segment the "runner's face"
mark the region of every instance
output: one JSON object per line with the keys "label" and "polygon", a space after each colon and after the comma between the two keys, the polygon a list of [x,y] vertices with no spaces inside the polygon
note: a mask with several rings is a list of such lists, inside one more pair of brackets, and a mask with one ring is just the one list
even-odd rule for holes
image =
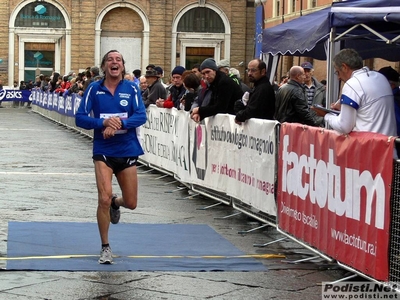
{"label": "runner's face", "polygon": [[103,71],[105,72],[106,76],[106,77],[117,78],[122,78],[122,73],[124,69],[123,59],[121,54],[117,52],[112,52],[108,54],[105,64],[105,67]]}

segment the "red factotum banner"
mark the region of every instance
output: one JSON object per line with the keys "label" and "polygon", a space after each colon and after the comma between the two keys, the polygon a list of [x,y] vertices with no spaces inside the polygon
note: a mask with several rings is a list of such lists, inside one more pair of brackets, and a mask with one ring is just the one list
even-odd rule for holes
{"label": "red factotum banner", "polygon": [[340,135],[334,131],[308,127],[298,124],[283,123],[281,127],[278,167],[278,225],[281,230],[308,244],[338,261],[378,280],[388,281],[388,260],[391,186],[393,166],[394,138],[390,139],[386,136],[367,132],[353,132],[349,135]]}

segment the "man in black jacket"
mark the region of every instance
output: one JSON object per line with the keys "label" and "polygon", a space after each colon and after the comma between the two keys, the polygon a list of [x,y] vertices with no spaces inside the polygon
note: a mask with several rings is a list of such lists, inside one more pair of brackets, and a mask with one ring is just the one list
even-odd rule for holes
{"label": "man in black jacket", "polygon": [[206,117],[213,116],[219,113],[223,113],[234,114],[234,104],[236,100],[241,99],[243,93],[241,87],[224,73],[218,70],[215,60],[210,58],[204,60],[200,67],[201,72],[205,81],[209,82],[211,94],[210,102],[206,106],[196,107],[191,111],[191,117],[194,121],[198,122]]}
{"label": "man in black jacket", "polygon": [[275,115],[275,119],[282,123],[286,122],[293,123],[299,123],[314,126],[318,126],[315,118],[311,114],[309,110],[303,87],[305,76],[304,69],[300,66],[294,66],[290,69],[289,76],[290,78],[288,82],[280,87],[276,95]]}
{"label": "man in black jacket", "polygon": [[235,123],[240,124],[251,118],[268,119],[273,120],[275,111],[275,93],[266,75],[266,63],[259,59],[255,59],[249,62],[247,71],[249,80],[250,82],[254,83],[254,88],[249,93],[248,103],[247,101],[241,99],[236,101],[234,107],[236,114]]}

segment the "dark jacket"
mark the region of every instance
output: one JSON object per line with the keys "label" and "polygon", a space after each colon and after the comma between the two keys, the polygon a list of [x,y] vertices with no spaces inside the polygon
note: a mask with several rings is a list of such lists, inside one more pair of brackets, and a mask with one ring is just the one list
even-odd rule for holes
{"label": "dark jacket", "polygon": [[159,98],[164,99],[168,98],[167,97],[167,92],[165,88],[162,84],[160,80],[156,80],[152,85],[147,88],[147,93],[143,93],[143,101],[145,105],[146,109],[150,104],[155,104],[156,102]]}
{"label": "dark jacket", "polygon": [[[316,79],[314,77],[312,78],[315,88],[314,96],[313,98],[312,105],[317,104],[318,104],[324,107],[326,106],[326,87]],[[324,117],[321,117],[317,115],[315,111],[311,110],[310,111],[311,115],[315,118],[319,126],[324,126]]]}
{"label": "dark jacket", "polygon": [[230,78],[224,73],[220,71],[216,71],[216,76],[214,80],[210,85],[211,96],[210,101],[208,105],[199,107],[199,114],[201,119],[221,113],[234,114],[234,104],[236,100],[241,99],[243,92],[240,86],[234,81]]}
{"label": "dark jacket", "polygon": [[317,126],[317,122],[315,118],[311,115],[303,88],[300,83],[293,80],[289,80],[287,84],[282,85],[278,90],[276,95],[275,118],[277,120],[281,123],[287,122],[292,123],[298,123],[305,124],[313,126]]}
{"label": "dark jacket", "polygon": [[275,106],[275,93],[267,77],[264,76],[254,83],[254,88],[250,92],[249,99],[246,107],[241,100],[237,100],[235,104],[236,120],[240,122],[244,122],[248,119],[252,118],[267,119],[274,120]]}

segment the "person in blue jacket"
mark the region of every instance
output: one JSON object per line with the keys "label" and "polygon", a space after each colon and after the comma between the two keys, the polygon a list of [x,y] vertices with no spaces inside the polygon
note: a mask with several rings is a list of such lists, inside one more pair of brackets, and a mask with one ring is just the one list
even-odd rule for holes
{"label": "person in blue jacket", "polygon": [[[137,205],[138,185],[136,163],[139,155],[144,154],[136,131],[147,121],[145,108],[142,100],[140,90],[135,83],[124,80],[125,70],[125,62],[122,55],[116,50],[111,50],[102,58],[101,67],[104,74],[104,78],[89,85],[84,94],[76,114],[75,124],[81,128],[94,130],[93,147],[93,157],[98,195],[97,220],[102,246],[98,263],[105,264],[114,263],[108,237],[110,222],[114,224],[119,223],[120,213],[120,206],[133,210]],[[112,175],[115,174],[123,196],[118,198],[112,191]]]}

